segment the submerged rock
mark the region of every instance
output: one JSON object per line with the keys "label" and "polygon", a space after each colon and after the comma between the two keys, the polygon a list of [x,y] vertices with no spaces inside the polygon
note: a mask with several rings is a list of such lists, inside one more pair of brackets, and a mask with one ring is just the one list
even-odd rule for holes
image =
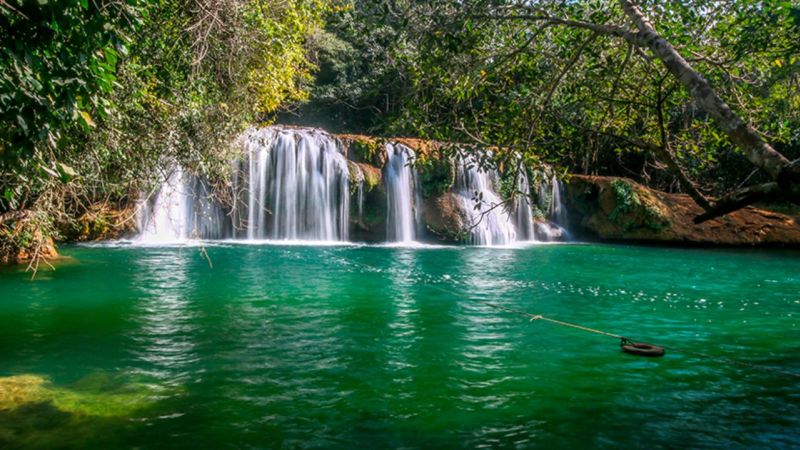
{"label": "submerged rock", "polygon": [[148,406],[156,402],[163,390],[150,384],[128,382],[124,382],[102,374],[92,374],[69,386],[63,387],[53,385],[48,378],[33,374],[0,377],[0,412],[15,410],[29,404],[48,402],[62,412],[80,415],[109,417],[114,416],[126,416],[137,410]]}

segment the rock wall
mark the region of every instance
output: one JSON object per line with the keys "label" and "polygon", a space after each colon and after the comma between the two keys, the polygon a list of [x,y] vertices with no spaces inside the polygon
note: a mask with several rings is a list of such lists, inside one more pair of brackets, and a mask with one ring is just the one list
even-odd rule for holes
{"label": "rock wall", "polygon": [[697,245],[800,247],[800,220],[796,217],[756,207],[748,207],[722,217],[696,225],[692,220],[703,211],[688,195],[671,194],[651,189],[625,178],[573,175],[567,183],[566,200],[571,225],[570,230],[580,237],[608,240]]}

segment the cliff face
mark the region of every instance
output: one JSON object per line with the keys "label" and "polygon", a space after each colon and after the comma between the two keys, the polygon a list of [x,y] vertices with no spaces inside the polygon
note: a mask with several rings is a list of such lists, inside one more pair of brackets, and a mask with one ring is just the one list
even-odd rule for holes
{"label": "cliff face", "polygon": [[753,207],[748,207],[725,216],[699,224],[693,223],[693,218],[701,213],[702,209],[687,195],[667,193],[647,188],[629,179],[610,177],[575,175],[567,182],[566,201],[573,233],[599,239],[701,245],[766,246],[800,247],[800,222],[797,217]]}

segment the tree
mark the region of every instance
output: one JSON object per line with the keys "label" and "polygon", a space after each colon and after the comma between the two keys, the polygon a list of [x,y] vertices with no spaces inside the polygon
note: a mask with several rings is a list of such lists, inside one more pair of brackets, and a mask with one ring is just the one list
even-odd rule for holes
{"label": "tree", "polygon": [[[693,100],[711,116],[734,144],[739,146],[751,162],[771,177],[773,181],[743,189],[717,201],[708,201],[685,175],[681,177],[686,189],[693,193],[693,197],[708,211],[698,219],[703,220],[727,213],[764,198],[782,196],[791,201],[800,204],[800,160],[792,162],[772,147],[748,124],[741,119],[717,94],[707,80],[693,68],[689,62],[664,38],[655,29],[639,8],[631,0],[619,0],[622,9],[637,28],[638,32],[612,25],[603,25],[567,20],[556,17],[530,15],[525,20],[541,21],[578,28],[587,28],[595,33],[622,38],[631,45],[649,49],[690,94]],[[683,172],[668,150],[662,146],[657,148],[660,156],[670,161],[671,167],[679,172]]]}
{"label": "tree", "polygon": [[[703,220],[759,200],[780,198],[798,203],[798,164],[790,161],[748,123],[748,119],[771,128],[777,115],[782,123],[796,123],[798,106],[790,102],[797,83],[798,8],[782,2],[695,1],[675,3],[647,2],[668,36],[660,34],[635,3],[623,0],[610,2],[438,2],[417,11],[417,27],[425,48],[419,70],[417,102],[422,99],[429,112],[411,119],[445,131],[445,135],[525,148],[559,145],[560,138],[583,135],[604,143],[605,148],[635,147],[667,163],[696,201],[708,211]],[[701,191],[689,175],[703,171],[685,171],[676,153],[690,141],[700,157],[722,158],[733,146],[763,173],[763,181],[715,200]],[[796,152],[798,140],[789,126],[772,137],[791,153]],[[738,114],[722,100],[720,92],[736,99]],[[708,75],[704,77],[695,66],[702,66]],[[436,91],[434,95],[424,95],[425,88]],[[781,106],[779,111],[767,111],[771,106]]]}

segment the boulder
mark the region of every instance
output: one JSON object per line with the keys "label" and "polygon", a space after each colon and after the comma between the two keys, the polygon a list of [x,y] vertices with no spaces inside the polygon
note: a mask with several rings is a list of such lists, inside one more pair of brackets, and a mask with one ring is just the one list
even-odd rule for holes
{"label": "boulder", "polygon": [[567,238],[567,231],[556,223],[540,219],[534,219],[534,235],[537,241],[550,242],[554,242],[565,241]]}
{"label": "boulder", "polygon": [[449,243],[459,243],[463,241],[469,232],[466,228],[467,220],[467,214],[463,209],[464,207],[458,196],[451,192],[445,192],[445,193],[423,200],[421,215],[423,223],[428,231],[436,238],[441,241]]}

